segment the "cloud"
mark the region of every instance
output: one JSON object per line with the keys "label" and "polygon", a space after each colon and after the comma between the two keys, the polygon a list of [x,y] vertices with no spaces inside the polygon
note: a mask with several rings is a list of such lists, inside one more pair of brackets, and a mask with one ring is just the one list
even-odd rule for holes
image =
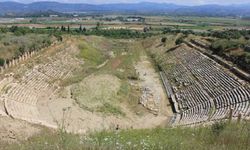
{"label": "cloud", "polygon": [[[150,2],[167,3],[172,3],[184,5],[195,5],[212,4],[218,4],[222,5],[237,4],[250,3],[249,0],[236,0],[238,1],[232,0],[11,0],[14,1],[24,3],[28,3],[40,1],[54,1],[68,3],[87,3],[96,4],[113,3],[134,3],[146,1]],[[0,0],[0,2],[6,1],[10,1],[8,0]]]}

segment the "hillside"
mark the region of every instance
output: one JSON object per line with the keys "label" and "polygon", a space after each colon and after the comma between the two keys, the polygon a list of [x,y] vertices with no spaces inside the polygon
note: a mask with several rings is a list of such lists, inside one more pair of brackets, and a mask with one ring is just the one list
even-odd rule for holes
{"label": "hillside", "polygon": [[163,14],[174,15],[197,16],[250,16],[249,4],[239,5],[230,5],[226,6],[220,5],[212,5],[190,6],[178,5],[166,3],[151,3],[147,2],[137,3],[128,3],[106,4],[95,5],[89,4],[72,4],[68,3],[48,2],[37,2],[29,4],[25,4],[13,2],[0,2],[0,14],[5,15],[3,14],[21,15],[33,13],[42,12],[53,11],[63,13],[68,12],[66,13],[73,12],[84,12],[101,14],[106,13],[120,13],[135,14],[133,13],[142,14]]}

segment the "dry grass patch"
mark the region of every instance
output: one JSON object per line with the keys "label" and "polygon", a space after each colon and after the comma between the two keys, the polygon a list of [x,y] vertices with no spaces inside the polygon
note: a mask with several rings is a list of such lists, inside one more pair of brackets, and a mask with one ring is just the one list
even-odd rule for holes
{"label": "dry grass patch", "polygon": [[72,86],[71,90],[72,96],[81,107],[89,110],[94,111],[108,112],[108,110],[104,110],[102,106],[108,105],[110,109],[111,111],[112,109],[111,113],[117,112],[119,111],[114,111],[114,110],[119,108],[116,108],[116,103],[117,93],[119,90],[121,85],[120,80],[116,77],[111,75],[105,74],[103,75],[91,75],[87,77],[79,83],[75,85]]}

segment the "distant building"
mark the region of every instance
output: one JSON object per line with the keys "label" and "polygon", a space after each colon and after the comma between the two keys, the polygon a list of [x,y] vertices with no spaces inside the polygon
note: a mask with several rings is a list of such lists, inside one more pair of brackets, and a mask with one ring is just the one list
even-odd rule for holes
{"label": "distant building", "polygon": [[24,20],[26,18],[14,18],[17,20]]}
{"label": "distant building", "polygon": [[128,17],[127,16],[126,21],[131,22],[144,22],[145,20],[145,18],[141,17]]}
{"label": "distant building", "polygon": [[121,26],[119,27],[112,27],[102,28],[105,30],[113,30],[111,29],[116,30],[123,29],[127,29],[127,27],[123,27]]}
{"label": "distant building", "polygon": [[58,15],[49,15],[49,17],[54,18],[54,17],[58,17]]}

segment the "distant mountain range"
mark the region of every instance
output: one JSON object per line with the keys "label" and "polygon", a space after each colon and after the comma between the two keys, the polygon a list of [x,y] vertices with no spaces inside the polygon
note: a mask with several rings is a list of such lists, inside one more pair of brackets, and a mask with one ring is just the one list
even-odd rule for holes
{"label": "distant mountain range", "polygon": [[25,14],[29,14],[41,12],[46,12],[51,11],[49,12],[67,13],[74,12],[97,13],[115,13],[138,14],[165,14],[174,15],[197,16],[250,16],[250,4],[234,5],[229,5],[225,6],[221,5],[212,5],[190,6],[178,5],[166,3],[152,3],[148,2],[136,3],[128,3],[106,4],[95,5],[91,4],[75,4],[52,2],[37,2],[29,4],[25,4],[14,2],[0,2],[0,15],[11,14],[16,15]]}

